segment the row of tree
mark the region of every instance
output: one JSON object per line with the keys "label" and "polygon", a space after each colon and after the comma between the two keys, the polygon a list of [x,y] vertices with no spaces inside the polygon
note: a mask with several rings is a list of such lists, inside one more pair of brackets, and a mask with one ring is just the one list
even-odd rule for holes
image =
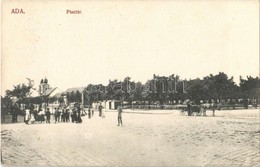
{"label": "row of tree", "polygon": [[[258,101],[260,81],[258,77],[253,77],[249,76],[244,80],[241,76],[239,86],[234,82],[233,77],[228,77],[225,73],[221,72],[215,76],[211,74],[201,79],[199,78],[191,80],[183,80],[177,75],[163,76],[153,75],[153,78],[144,83],[132,81],[130,77],[127,77],[121,81],[115,79],[109,81],[108,85],[96,84],[89,84],[84,91],[84,104],[91,104],[95,102],[111,100],[116,100],[125,101],[130,103],[134,101],[140,102],[157,103],[161,105],[173,104],[181,100],[190,99],[198,103],[202,100],[210,102],[215,101],[228,101],[228,99],[232,99],[234,101],[238,101],[238,99]],[[24,102],[33,100],[38,104],[42,102],[43,98],[30,98],[32,87],[24,84],[16,85],[13,90],[6,90],[6,98],[15,97],[24,99]],[[69,102],[82,102],[82,97],[81,92],[77,91],[75,92],[67,92],[67,98]],[[52,102],[58,100],[59,102],[63,102],[62,98],[58,99],[55,97],[48,97],[47,101]],[[46,101],[45,97],[43,101]]]}
{"label": "row of tree", "polygon": [[[130,103],[134,101],[143,102],[154,103],[158,103],[162,105],[172,104],[177,102],[180,100],[190,99],[195,101],[196,103],[200,103],[201,100],[209,102],[218,101],[230,101],[236,102],[240,99],[252,101],[257,101],[259,94],[259,89],[260,81],[258,77],[253,77],[249,76],[244,80],[241,76],[239,86],[234,82],[233,77],[229,78],[225,73],[221,72],[216,75],[211,75],[207,76],[202,79],[199,78],[191,80],[183,80],[177,75],[166,76],[162,76],[154,75],[153,78],[144,83],[132,81],[130,77],[126,77],[123,81],[114,80],[110,80],[108,85],[96,84],[97,85],[90,84],[85,88],[84,95],[85,104],[90,104],[94,102],[112,100],[118,100],[125,101]],[[70,102],[81,102],[81,97],[79,92],[74,92],[67,95]]]}

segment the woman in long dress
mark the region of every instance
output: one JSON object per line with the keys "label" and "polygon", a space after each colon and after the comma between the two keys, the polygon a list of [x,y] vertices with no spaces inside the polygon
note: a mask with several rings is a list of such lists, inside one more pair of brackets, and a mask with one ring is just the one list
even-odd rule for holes
{"label": "woman in long dress", "polygon": [[31,114],[30,122],[31,124],[35,123],[35,120],[34,113]]}
{"label": "woman in long dress", "polygon": [[26,108],[25,113],[26,111],[25,116],[25,122],[27,125],[30,119],[30,109]]}

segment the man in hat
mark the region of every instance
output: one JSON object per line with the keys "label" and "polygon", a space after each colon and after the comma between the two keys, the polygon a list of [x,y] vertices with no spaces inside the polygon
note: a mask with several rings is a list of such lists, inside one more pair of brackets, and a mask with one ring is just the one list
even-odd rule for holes
{"label": "man in hat", "polygon": [[187,100],[187,104],[188,116],[191,116],[191,101],[189,100]]}
{"label": "man in hat", "polygon": [[58,121],[58,112],[59,112],[57,108],[54,108],[55,112],[54,110],[55,123]]}
{"label": "man in hat", "polygon": [[45,114],[46,116],[46,123],[49,123],[50,125],[50,116],[51,114],[49,108],[47,108],[47,110]]}
{"label": "man in hat", "polygon": [[121,125],[122,127],[122,107],[120,106],[119,105],[117,109],[118,113],[118,126],[120,126]]}
{"label": "man in hat", "polygon": [[100,102],[98,109],[99,109],[99,115],[101,118],[102,114],[102,108],[103,108]]}

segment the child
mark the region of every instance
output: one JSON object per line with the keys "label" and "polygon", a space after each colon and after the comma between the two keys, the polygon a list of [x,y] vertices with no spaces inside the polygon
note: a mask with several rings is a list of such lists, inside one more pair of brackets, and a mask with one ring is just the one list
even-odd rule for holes
{"label": "child", "polygon": [[30,123],[33,124],[35,123],[35,119],[34,114],[31,114]]}

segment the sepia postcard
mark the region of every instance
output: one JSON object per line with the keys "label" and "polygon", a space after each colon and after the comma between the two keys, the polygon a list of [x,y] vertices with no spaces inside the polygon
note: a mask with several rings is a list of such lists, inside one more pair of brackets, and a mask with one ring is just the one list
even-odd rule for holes
{"label": "sepia postcard", "polygon": [[8,166],[130,166],[163,166],[167,167],[178,166],[199,166],[212,167],[223,166],[260,167],[260,116],[259,111],[260,101],[259,54],[259,0],[214,1],[208,0],[169,0],[165,1],[153,0],[77,0],[73,1],[63,0],[2,0],[1,5],[1,166]]}

